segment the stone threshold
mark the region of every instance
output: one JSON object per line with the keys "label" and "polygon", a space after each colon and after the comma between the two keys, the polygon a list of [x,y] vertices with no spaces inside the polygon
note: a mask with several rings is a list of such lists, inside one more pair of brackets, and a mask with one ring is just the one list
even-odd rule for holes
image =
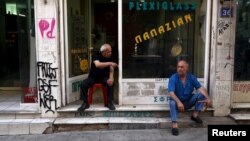
{"label": "stone threshold", "polygon": [[170,119],[168,118],[163,118],[145,117],[89,117],[85,117],[83,118],[56,118],[54,125],[58,125],[63,124],[63,125],[72,124],[100,124],[117,123],[117,124],[124,123],[132,123],[130,124],[137,123],[148,123],[148,124],[164,122],[170,122]]}
{"label": "stone threshold", "polygon": [[233,109],[250,109],[250,103],[233,103],[232,106]]}
{"label": "stone threshold", "polygon": [[[115,105],[116,109],[115,111],[169,111],[169,109],[168,105]],[[86,109],[86,111],[109,111],[109,109],[102,104],[93,104],[95,105],[90,105],[90,108]],[[80,105],[67,105],[67,106],[57,109],[58,112],[74,112],[78,110],[76,109],[78,109]]]}
{"label": "stone threshold", "polygon": [[240,120],[241,121],[245,121],[243,120],[248,121],[250,121],[250,114],[230,114],[229,116],[233,118],[234,120],[239,121]]}
{"label": "stone threshold", "polygon": [[34,119],[0,119],[0,135],[11,135],[28,134],[42,134],[45,132],[47,128],[52,127],[52,125],[55,119],[53,118],[38,118]]}

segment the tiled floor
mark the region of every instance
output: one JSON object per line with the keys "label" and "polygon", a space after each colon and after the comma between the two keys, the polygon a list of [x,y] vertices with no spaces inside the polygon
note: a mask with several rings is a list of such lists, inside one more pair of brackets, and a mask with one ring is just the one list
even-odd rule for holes
{"label": "tiled floor", "polygon": [[22,106],[21,101],[21,92],[19,91],[2,91],[1,89],[0,94],[0,112],[11,112],[28,111],[37,111],[37,108],[34,107],[34,108],[31,107],[27,108],[28,106]]}
{"label": "tiled floor", "polygon": [[21,99],[21,95],[20,91],[0,91],[0,111],[7,111],[5,110],[12,111],[19,110],[20,108]]}
{"label": "tiled floor", "polygon": [[[0,90],[0,113],[3,112],[33,112],[38,111],[38,110],[37,106],[29,106],[21,103],[21,91],[13,90],[4,91],[6,90]],[[102,107],[103,99],[102,95],[98,90],[93,93],[95,93],[93,96],[93,104],[95,105],[99,105],[96,107]],[[69,106],[70,108],[70,105],[74,105],[74,107],[78,107],[81,105],[82,101],[78,100],[78,101],[73,102],[69,104]]]}

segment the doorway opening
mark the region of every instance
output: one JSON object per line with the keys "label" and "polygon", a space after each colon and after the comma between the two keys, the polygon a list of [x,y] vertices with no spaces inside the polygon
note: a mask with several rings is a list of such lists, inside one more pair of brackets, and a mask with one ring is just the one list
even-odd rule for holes
{"label": "doorway opening", "polygon": [[[67,16],[67,25],[66,23],[68,33],[66,38],[67,38],[66,52],[67,62],[66,71],[67,75],[66,81],[67,85],[66,96],[66,104],[71,105],[80,105],[82,101],[79,100],[80,95],[80,91],[79,87],[81,83],[88,75],[92,56],[95,52],[99,52],[99,50],[102,44],[107,43],[112,46],[112,54],[114,59],[117,64],[118,62],[118,3],[108,0],[94,0],[82,1],[78,0],[73,2],[67,0]],[[118,104],[118,71],[116,68],[115,75],[114,104]],[[103,100],[101,92],[101,89],[94,92],[99,94],[93,94],[93,104],[103,104]],[[88,67],[86,67],[85,71],[81,70],[79,58],[88,62]]]}

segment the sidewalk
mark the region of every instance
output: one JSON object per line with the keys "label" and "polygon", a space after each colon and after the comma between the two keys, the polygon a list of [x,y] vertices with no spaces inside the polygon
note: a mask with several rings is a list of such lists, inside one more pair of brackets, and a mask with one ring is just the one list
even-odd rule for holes
{"label": "sidewalk", "polygon": [[34,135],[20,135],[4,136],[0,136],[0,141],[206,141],[208,140],[207,135],[207,128],[180,128],[179,131],[180,132],[179,136],[173,136],[171,133],[170,128],[166,129],[155,129],[127,130],[116,130],[94,131],[84,131],[78,132],[80,131],[72,132],[63,132],[50,134]]}

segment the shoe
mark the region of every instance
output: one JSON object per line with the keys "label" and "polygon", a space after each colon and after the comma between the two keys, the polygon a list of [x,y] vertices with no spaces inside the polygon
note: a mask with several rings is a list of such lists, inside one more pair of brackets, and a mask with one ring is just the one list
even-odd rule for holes
{"label": "shoe", "polygon": [[191,116],[191,120],[195,121],[195,122],[200,124],[203,123],[203,122],[199,116],[195,117]]}
{"label": "shoe", "polygon": [[172,135],[177,136],[179,135],[179,131],[178,128],[172,128]]}
{"label": "shoe", "polygon": [[108,103],[107,107],[111,110],[115,110],[116,109],[112,102],[111,102],[109,103]]}
{"label": "shoe", "polygon": [[89,104],[87,103],[83,103],[78,109],[77,111],[80,112],[84,111],[84,110],[89,108]]}

